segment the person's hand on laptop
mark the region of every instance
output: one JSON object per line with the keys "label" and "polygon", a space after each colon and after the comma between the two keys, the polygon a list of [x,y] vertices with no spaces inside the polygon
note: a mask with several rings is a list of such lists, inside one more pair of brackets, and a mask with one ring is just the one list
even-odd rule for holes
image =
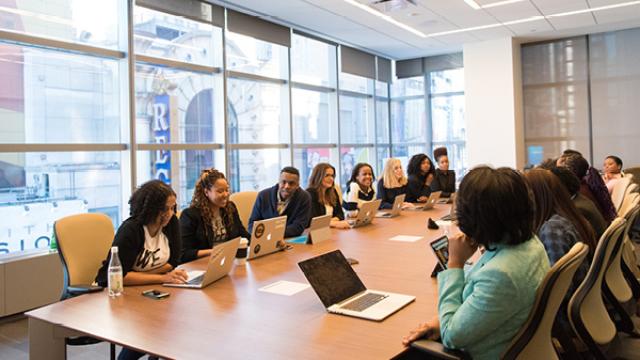
{"label": "person's hand on laptop", "polygon": [[462,233],[458,233],[450,238],[448,247],[449,257],[447,267],[450,269],[454,268],[458,268],[463,269],[466,261],[476,252],[478,248],[478,244],[473,241],[473,240]]}
{"label": "person's hand on laptop", "polygon": [[417,200],[418,203],[423,203],[427,201],[429,197],[425,196],[420,196]]}
{"label": "person's hand on laptop", "polygon": [[407,202],[403,202],[402,207],[402,209],[409,209],[414,207],[415,206],[411,203]]}
{"label": "person's hand on laptop", "polygon": [[350,229],[351,227],[348,221],[344,220],[337,220],[332,219],[330,225],[330,227],[338,229]]}
{"label": "person's hand on laptop", "polygon": [[164,274],[163,279],[163,283],[181,284],[186,282],[188,278],[188,274],[185,270],[180,268],[177,268],[173,270]]}
{"label": "person's hand on laptop", "polygon": [[423,339],[436,340],[440,338],[440,326],[439,321],[437,316],[425,323],[418,324],[420,325],[417,328],[413,330],[406,336],[402,337],[402,342],[404,346],[409,346],[413,342],[417,340]]}

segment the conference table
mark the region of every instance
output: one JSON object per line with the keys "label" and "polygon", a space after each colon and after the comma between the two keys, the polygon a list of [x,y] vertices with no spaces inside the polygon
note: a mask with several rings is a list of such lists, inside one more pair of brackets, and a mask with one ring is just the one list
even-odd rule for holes
{"label": "conference table", "polygon": [[[271,254],[233,267],[229,275],[201,290],[163,287],[159,285],[125,287],[124,295],[111,299],[105,291],[88,294],[49,305],[29,312],[29,350],[31,359],[65,359],[64,336],[83,334],[168,359],[244,359],[249,358],[272,359],[317,359],[329,356],[336,359],[389,359],[402,352],[401,338],[420,323],[437,315],[437,282],[429,275],[437,262],[428,243],[443,234],[443,229],[428,230],[427,218],[438,219],[448,212],[450,205],[438,205],[429,211],[404,211],[396,218],[377,218],[368,226],[347,230],[332,229],[332,238],[316,245],[294,244],[292,249]],[[415,301],[381,322],[328,313],[311,287],[290,296],[272,294],[257,290],[281,280],[308,283],[296,263],[339,248],[344,255],[360,261],[353,268],[367,288],[416,296]],[[155,300],[142,296],[141,291],[153,288],[171,293],[167,299]],[[422,236],[419,241],[390,241],[396,235]],[[202,269],[206,263],[205,258],[183,265],[190,269]]]}

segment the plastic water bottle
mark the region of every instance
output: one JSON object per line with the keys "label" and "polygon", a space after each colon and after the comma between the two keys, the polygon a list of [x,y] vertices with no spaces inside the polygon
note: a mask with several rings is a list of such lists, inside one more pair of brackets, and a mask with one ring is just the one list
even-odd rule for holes
{"label": "plastic water bottle", "polygon": [[123,292],[123,273],[121,264],[118,255],[118,248],[114,246],[111,249],[111,255],[108,270],[108,293],[110,297],[115,297],[120,296]]}

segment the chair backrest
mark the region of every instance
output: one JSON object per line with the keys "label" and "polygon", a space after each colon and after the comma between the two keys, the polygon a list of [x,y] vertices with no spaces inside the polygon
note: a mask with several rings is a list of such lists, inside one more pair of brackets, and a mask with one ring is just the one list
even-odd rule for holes
{"label": "chair backrest", "polygon": [[588,254],[589,246],[579,241],[560,259],[552,267],[537,290],[534,304],[527,320],[503,355],[501,359],[558,359],[552,341],[552,328],[559,308],[566,295],[575,273]]}
{"label": "chair backrest", "polygon": [[107,256],[114,238],[114,227],[110,218],[106,215],[98,213],[83,213],[65,217],[56,221],[54,225],[54,232],[60,257],[63,265],[64,281],[64,289],[71,286],[92,284],[103,261]]}
{"label": "chair backrest", "polygon": [[625,174],[625,176],[630,174],[633,175],[634,179],[633,179],[636,183],[640,183],[640,167],[632,167],[623,170]]}
{"label": "chair backrest", "polygon": [[254,191],[245,191],[231,194],[230,199],[236,206],[238,210],[240,218],[245,228],[247,228],[253,207],[257,197],[258,192]]}
{"label": "chair backrest", "polygon": [[621,264],[624,247],[623,246],[624,242],[629,238],[629,232],[640,210],[640,208],[637,204],[625,217],[626,222],[624,228],[621,242],[618,249],[614,249],[614,253],[612,253],[610,264],[609,264],[605,274],[605,279],[606,285],[619,303],[627,303],[633,296],[632,290],[623,273]]}
{"label": "chair backrest", "polygon": [[616,211],[619,211],[625,196],[627,189],[631,183],[631,177],[625,176],[616,181],[615,185],[613,187],[611,194],[611,198],[614,205]]}
{"label": "chair backrest", "polygon": [[620,208],[618,212],[618,216],[621,217],[626,217],[629,211],[640,203],[640,194],[634,192],[627,195],[626,195]]}
{"label": "chair backrest", "polygon": [[568,314],[571,325],[575,333],[588,347],[593,354],[601,353],[599,346],[609,344],[615,337],[617,332],[616,327],[608,313],[603,300],[602,289],[602,283],[614,249],[619,246],[623,238],[626,222],[624,218],[616,218],[602,235],[599,241],[590,267],[585,279],[570,299],[568,307]]}

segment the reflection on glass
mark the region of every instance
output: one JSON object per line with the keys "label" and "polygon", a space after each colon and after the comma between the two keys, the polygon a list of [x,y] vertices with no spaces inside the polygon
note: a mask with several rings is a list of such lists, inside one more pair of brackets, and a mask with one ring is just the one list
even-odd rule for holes
{"label": "reflection on glass", "polygon": [[[448,167],[456,172],[456,178],[457,182],[461,181],[462,178],[466,172],[468,164],[466,150],[466,146],[464,141],[457,141],[453,142],[434,142],[431,151],[432,155],[434,149],[443,146],[447,148],[450,167]],[[435,163],[436,160],[432,158]]]}
{"label": "reflection on glass", "polygon": [[341,143],[352,144],[374,143],[373,114],[373,100],[368,98],[345,96],[340,96],[340,119]]}
{"label": "reflection on glass", "polygon": [[376,92],[376,96],[379,97],[388,97],[389,95],[389,87],[387,83],[386,82],[376,81],[375,84]]}
{"label": "reflection on glass", "polygon": [[426,140],[426,123],[425,102],[423,97],[413,99],[404,99],[392,100],[391,104],[392,120],[392,137],[396,143],[415,142],[420,142],[424,143]]}
{"label": "reflection on glass", "polygon": [[292,95],[293,125],[295,143],[337,143],[337,128],[335,118],[337,111],[336,97],[335,93],[328,93],[292,88]]}
{"label": "reflection on glass", "polygon": [[127,5],[122,1],[86,0],[58,0],[54,1],[32,0],[24,0],[20,1],[3,1],[0,6],[0,29],[72,42],[85,44],[112,49],[125,48],[125,44],[118,44],[120,27],[126,27],[126,22],[119,21],[120,8]]}
{"label": "reflection on glass", "polygon": [[289,149],[251,149],[249,150],[232,150],[229,152],[230,172],[227,176],[230,181],[231,188],[233,192],[244,191],[259,191],[277,184],[279,180],[280,171],[283,167],[291,164],[290,153]]}
{"label": "reflection on glass", "polygon": [[431,82],[430,87],[430,92],[434,94],[452,92],[460,92],[464,91],[464,73],[463,68],[458,68],[456,69],[452,69],[439,71],[435,71],[430,73],[430,78]]}
{"label": "reflection on glass", "polygon": [[230,70],[280,79],[288,79],[288,52],[287,47],[262,41],[251,37],[230,32],[226,32],[227,62],[227,70]]}
{"label": "reflection on glass", "polygon": [[381,174],[385,163],[390,156],[389,150],[390,151],[389,147],[378,147],[377,150],[377,163],[374,167],[374,173],[376,180]]}
{"label": "reflection on glass", "polygon": [[72,54],[64,52],[5,44],[0,44],[0,71],[4,85],[0,98],[0,141],[6,143],[115,143],[120,141],[120,77],[118,61]]}
{"label": "reflection on glass", "polygon": [[222,77],[143,64],[137,64],[136,69],[136,134],[138,143],[222,143],[224,138],[224,127]]}
{"label": "reflection on glass", "polygon": [[389,139],[389,100],[377,98],[376,101],[376,135],[378,144],[388,144],[390,140]]}
{"label": "reflection on glass", "polygon": [[454,95],[456,96],[438,97],[433,97],[431,100],[432,138],[434,142],[438,142],[458,140],[466,140],[466,125],[464,119],[464,112],[465,106],[464,99],[464,95]]}
{"label": "reflection on glass", "polygon": [[227,93],[229,104],[228,120],[229,143],[247,143],[251,144],[258,143],[289,143],[288,97],[288,87],[278,84],[235,79],[228,79]]}
{"label": "reflection on glass", "polygon": [[343,90],[356,92],[366,94],[373,94],[373,80],[363,77],[346,73],[340,73],[340,89]]}
{"label": "reflection on glass", "polygon": [[371,164],[373,166],[375,160],[373,157],[373,153],[372,148],[351,147],[341,147],[340,150],[341,167],[341,171],[340,182],[342,189],[346,191],[346,183],[350,177],[355,164],[362,162]]}
{"label": "reflection on glass", "polygon": [[292,81],[308,84],[329,87],[335,87],[336,81],[336,46],[295,34],[293,34],[291,39],[292,43],[291,48],[291,71]]}
{"label": "reflection on glass", "polygon": [[178,151],[159,150],[155,151],[137,151],[137,177],[138,185],[150,180],[161,180],[171,186],[177,195],[178,210],[189,206],[195,186],[195,184],[203,170],[211,168],[216,168],[224,173],[225,169],[224,154],[224,150],[190,150]]}
{"label": "reflection on glass", "polygon": [[222,66],[222,29],[183,17],[176,16],[136,6],[134,10],[134,45],[136,53],[184,62],[218,67]]}
{"label": "reflection on glass", "polygon": [[338,167],[337,154],[337,150],[330,148],[320,148],[314,148],[294,149],[294,166],[300,171],[301,177],[301,186],[305,189],[308,185],[308,181],[313,169],[317,164],[322,162],[329,163],[335,167],[337,172]]}
{"label": "reflection on glass", "polygon": [[392,98],[396,98],[408,96],[415,96],[424,95],[425,90],[424,83],[425,81],[424,76],[419,76],[415,77],[400,79],[396,79],[393,83],[391,87],[391,94]]}
{"label": "reflection on glass", "polygon": [[37,248],[44,249],[49,248],[54,222],[63,217],[79,213],[96,212],[104,213],[111,217],[115,226],[120,224],[122,187],[121,180],[121,152],[43,152],[41,153],[6,153],[0,154],[0,239],[0,255]]}

